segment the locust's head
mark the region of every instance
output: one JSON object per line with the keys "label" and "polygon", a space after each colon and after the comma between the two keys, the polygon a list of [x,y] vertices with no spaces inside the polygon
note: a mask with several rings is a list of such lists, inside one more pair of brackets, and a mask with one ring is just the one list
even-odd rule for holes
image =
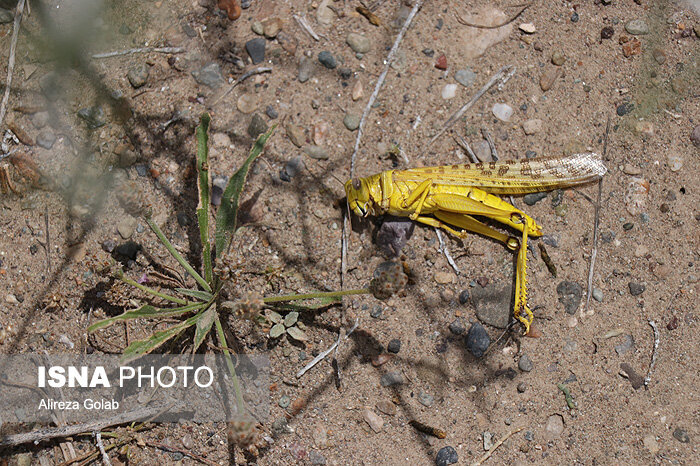
{"label": "locust's head", "polygon": [[347,201],[350,208],[357,216],[365,217],[374,213],[373,202],[369,185],[366,179],[362,178],[356,178],[346,182],[344,186],[347,196]]}

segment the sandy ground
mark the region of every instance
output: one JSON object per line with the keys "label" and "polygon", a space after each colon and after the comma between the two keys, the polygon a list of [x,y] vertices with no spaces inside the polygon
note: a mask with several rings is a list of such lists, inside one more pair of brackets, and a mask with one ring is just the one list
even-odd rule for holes
{"label": "sandy ground", "polygon": [[[229,451],[225,425],[159,425],[141,434],[147,442],[130,441],[128,451],[111,452],[112,464],[197,463],[183,454],[146,445],[155,443],[194,453],[216,463],[256,461],[262,464],[433,464],[452,446],[460,464],[470,464],[485,453],[484,445],[522,427],[494,452],[486,464],[698,464],[697,309],[700,217],[699,150],[690,135],[698,125],[699,17],[686,3],[621,0],[577,3],[536,1],[509,24],[495,29],[472,28],[459,22],[498,25],[519,11],[500,1],[489,8],[458,2],[427,2],[415,17],[366,123],[357,159],[357,175],[366,176],[383,170],[469,162],[452,136],[463,136],[475,149],[483,145],[482,128],[492,136],[501,160],[589,151],[602,153],[609,120],[594,287],[601,293],[585,313],[587,279],[593,243],[594,205],[571,189],[530,206],[517,197],[514,203],[543,226],[558,276],[552,277],[535,246],[529,265],[530,303],[535,310],[536,338],[522,337],[519,325],[509,332],[484,324],[492,343],[486,355],[476,359],[449,324],[478,322],[474,300],[460,304],[459,294],[486,295],[514,282],[513,255],[497,243],[477,236],[445,242],[462,273],[456,276],[442,253],[434,230],[419,226],[401,254],[413,277],[405,291],[383,303],[369,296],[346,299],[344,305],[302,316],[309,342],[271,341],[262,329],[230,317],[227,324],[238,351],[268,355],[271,361],[270,416],[260,428],[273,442],[253,457]],[[127,275],[135,279],[163,265],[176,265],[145,225],[120,208],[114,175],[132,180],[177,248],[194,260],[200,248],[195,216],[194,128],[202,111],[212,112],[211,173],[229,176],[242,163],[253,141],[248,131],[254,112],[278,128],[251,174],[244,199],[257,196],[234,243],[246,270],[232,289],[266,295],[340,289],[343,181],[350,177],[350,158],[357,134],[343,124],[347,114],[362,114],[396,36],[395,20],[411,9],[396,2],[375,2],[378,27],[356,12],[358,1],[254,1],[235,22],[228,19],[208,0],[189,2],[114,2],[100,11],[75,2],[48,2],[53,19],[66,34],[63,51],[88,46],[90,53],[142,47],[183,47],[184,53],[139,53],[103,59],[55,59],[36,38],[45,38],[36,8],[24,18],[5,127],[15,128],[22,142],[8,144],[33,161],[47,178],[46,189],[27,188],[22,195],[4,194],[0,202],[0,346],[1,352],[116,352],[159,327],[141,321],[88,337],[86,327],[95,320],[124,311],[139,294],[115,283],[107,272],[115,256],[113,248],[132,240],[142,246],[135,262],[125,261]],[[383,258],[374,241],[379,222],[353,220],[344,288],[364,287]],[[4,450],[2,464],[57,464],[66,460],[57,442]],[[429,141],[446,120],[506,64],[515,71],[503,87],[490,89],[453,127],[430,146]],[[297,380],[295,374],[357,319],[360,325],[336,353],[341,375],[340,389],[329,358]],[[252,64],[244,46],[265,19],[266,29],[279,18],[282,32],[266,42],[264,62]],[[584,295],[567,314],[556,290],[563,281],[579,285]],[[223,80],[213,89],[192,77],[210,63],[217,63]],[[292,142],[290,126],[301,128],[301,145],[318,144],[328,158],[315,160]],[[106,124],[91,130],[77,112],[101,104]],[[659,329],[658,358],[647,387],[632,387],[647,375],[655,345],[651,320]],[[103,96],[117,90],[131,108],[124,120]],[[369,38],[370,50],[358,56],[345,41],[350,32]],[[412,419],[446,431],[444,440],[422,434],[408,424]],[[231,81],[260,65],[272,72],[253,76],[222,97]],[[13,25],[0,25],[2,64],[6,66]],[[78,456],[95,449],[91,437],[76,437],[71,440]],[[31,162],[1,162],[15,182]],[[507,104],[514,111],[508,122],[494,117],[493,104]],[[383,374],[400,373],[404,384],[386,388],[380,382]],[[314,41],[292,17],[304,16],[321,38]],[[326,50],[339,62],[336,69],[325,68],[316,57]],[[456,82],[455,73],[468,68],[475,74],[469,87]],[[400,351],[391,357],[382,356],[391,340],[400,339]],[[576,407],[570,410],[558,383],[568,387]],[[142,76],[148,70],[144,85],[134,88],[128,73]],[[444,87],[455,84],[454,98],[443,99]],[[48,84],[56,68],[61,91]],[[385,155],[396,144],[406,157]],[[189,335],[173,351],[188,351]],[[595,199],[595,185],[578,191]],[[529,121],[537,130],[527,135],[522,126]],[[446,70],[434,66],[444,54]],[[300,67],[311,76],[300,83]],[[501,298],[500,314],[511,308]]]}

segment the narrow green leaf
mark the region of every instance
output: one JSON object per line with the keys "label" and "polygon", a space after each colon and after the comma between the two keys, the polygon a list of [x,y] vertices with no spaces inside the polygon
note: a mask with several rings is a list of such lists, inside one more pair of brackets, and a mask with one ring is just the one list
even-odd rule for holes
{"label": "narrow green leaf", "polygon": [[213,305],[211,307],[198,315],[194,340],[193,355],[197,350],[210,330],[217,316],[216,307],[217,306]]}
{"label": "narrow green leaf", "polygon": [[143,340],[136,341],[130,344],[124,351],[121,358],[122,362],[126,362],[137,358],[143,355],[151,352],[167,341],[179,335],[185,330],[195,324],[199,318],[199,313],[178,324],[164,330],[153,333],[151,336]]}
{"label": "narrow green leaf", "polygon": [[221,204],[219,208],[216,220],[215,245],[217,255],[221,256],[228,248],[233,234],[236,230],[236,226],[240,195],[244,187],[248,171],[253,161],[261,154],[266,143],[276,128],[275,124],[269,131],[259,136],[252,148],[248,157],[241,167],[231,178],[223,194]]}
{"label": "narrow green leaf", "polygon": [[210,179],[208,165],[208,130],[211,118],[209,114],[205,112],[201,115],[200,124],[196,129],[197,151],[197,158],[196,163],[198,176],[199,203],[196,211],[200,233],[200,238],[203,249],[203,259],[205,278],[208,283],[212,283],[212,271],[211,248],[209,240],[209,216],[210,194]]}
{"label": "narrow green leaf", "polygon": [[183,295],[192,297],[207,302],[213,300],[213,295],[210,293],[205,291],[188,289],[186,288],[175,288],[176,291]]}
{"label": "narrow green leaf", "polygon": [[218,316],[215,320],[217,335],[220,344],[223,348],[223,352],[225,356],[227,366],[231,375],[236,400],[237,410],[238,414],[245,413],[245,408],[242,393],[231,355],[229,350],[220,318]]}
{"label": "narrow green leaf", "polygon": [[99,321],[88,327],[87,332],[93,332],[99,329],[105,328],[119,321],[123,321],[142,318],[147,319],[175,316],[198,310],[203,307],[205,303],[195,303],[186,306],[174,308],[159,308],[149,305],[144,305],[139,308],[128,311],[120,315]]}
{"label": "narrow green leaf", "polygon": [[158,238],[168,251],[178,262],[206,291],[211,292],[212,290],[208,282],[204,280],[199,273],[197,273],[194,269],[174,247],[157,225],[151,218],[145,217],[146,222]]}

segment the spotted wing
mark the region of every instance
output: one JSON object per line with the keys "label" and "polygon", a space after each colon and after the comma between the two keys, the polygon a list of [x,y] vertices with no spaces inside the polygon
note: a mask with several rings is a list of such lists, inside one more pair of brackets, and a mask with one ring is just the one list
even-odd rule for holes
{"label": "spotted wing", "polygon": [[562,157],[544,157],[513,161],[450,165],[452,166],[429,167],[393,171],[393,181],[406,181],[421,182],[428,178],[433,178],[437,184],[476,187],[492,194],[521,194],[544,191],[574,186],[597,180],[605,174],[607,170],[598,154],[594,153],[581,153]]}

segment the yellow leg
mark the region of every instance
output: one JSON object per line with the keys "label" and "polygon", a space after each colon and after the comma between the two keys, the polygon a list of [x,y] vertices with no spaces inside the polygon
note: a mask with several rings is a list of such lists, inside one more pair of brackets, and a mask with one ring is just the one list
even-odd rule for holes
{"label": "yellow leg", "polygon": [[[528,228],[527,223],[523,218],[523,233],[517,260],[516,269],[515,297],[514,310],[514,317],[518,319],[525,327],[525,335],[529,334],[530,326],[534,320],[534,316],[527,304],[527,248]],[[521,316],[524,312],[525,317]]]}
{"label": "yellow leg", "polygon": [[419,201],[413,213],[409,216],[412,220],[416,220],[419,216],[421,212],[426,199],[432,185],[432,180],[428,179],[420,184],[406,199],[403,206],[405,208],[411,205],[417,200]]}

